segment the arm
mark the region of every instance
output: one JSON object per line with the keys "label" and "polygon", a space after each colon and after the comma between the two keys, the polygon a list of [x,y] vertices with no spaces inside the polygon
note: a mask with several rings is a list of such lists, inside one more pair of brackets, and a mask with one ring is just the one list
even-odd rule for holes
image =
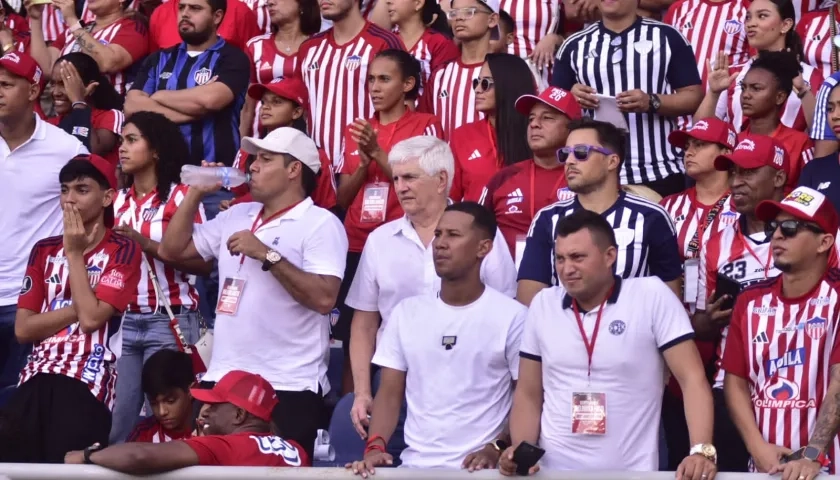
{"label": "arm", "polygon": [[[134,59],[127,49],[121,45],[114,43],[104,44],[97,40],[85,28],[80,28],[71,33],[75,39],[76,44],[80,47],[81,51],[94,58],[102,73],[115,73],[123,71],[134,63]],[[148,45],[146,37],[142,36],[138,41],[132,42],[140,45]],[[73,25],[77,23],[79,19],[65,19],[68,25]],[[142,56],[147,49],[143,48]],[[46,73],[52,69],[44,69]]]}
{"label": "arm", "polygon": [[509,424],[511,445],[515,446],[524,441],[534,444],[538,443],[540,432],[540,424],[543,402],[542,363],[524,356],[520,360],[519,379],[516,384]]}
{"label": "arm", "polygon": [[132,90],[127,93],[124,110],[126,118],[139,111],[150,111],[162,114],[172,121],[179,124],[194,122],[201,118],[197,116],[188,115],[167,107],[152,99],[150,95],[140,90]]}
{"label": "arm", "polygon": [[517,300],[529,307],[534,296],[541,290],[550,286],[552,279],[552,275],[554,260],[554,242],[552,234],[552,228],[553,224],[552,217],[557,214],[552,210],[546,210],[539,213],[533,221],[529,230],[525,248],[519,265],[517,295]]}
{"label": "arm", "polygon": [[40,313],[24,308],[18,308],[16,312],[15,323],[15,335],[18,342],[22,344],[39,342],[54,335],[61,330],[71,325],[77,321],[77,314],[72,306],[68,306],[56,310]]}
{"label": "arm", "polygon": [[[699,107],[704,98],[705,93],[702,85],[692,85],[690,86],[675,89],[675,93],[666,95],[660,95],[661,105],[657,113],[663,116],[674,117],[685,115],[689,115]],[[697,72],[695,67],[694,71]]]}
{"label": "arm", "polygon": [[379,313],[360,310],[355,310],[351,324],[350,347],[350,361],[353,379],[355,397],[372,398],[371,387],[371,363],[376,347],[376,338],[380,323]]}
{"label": "arm", "polygon": [[108,129],[100,128],[94,128],[91,137],[91,152],[95,154],[103,156],[109,154],[117,146],[119,139],[118,135]]}
{"label": "arm", "polygon": [[727,371],[724,378],[724,393],[729,414],[733,422],[745,443],[747,448],[750,453],[754,452],[761,445],[765,442],[756,422],[751,395],[747,379],[731,373]]}
{"label": "arm", "polygon": [[[284,258],[269,270],[272,275],[287,291],[295,300],[306,307],[325,315],[331,311],[336,303],[341,282],[341,277],[330,275],[324,275],[305,272],[288,261]],[[346,256],[346,247],[343,252]]]}
{"label": "arm", "polygon": [[[661,106],[657,113],[662,116],[675,117],[685,115],[689,115],[697,110],[700,105],[705,93],[696,63],[694,52],[691,45],[676,29],[666,27],[662,30],[668,38],[668,44],[671,50],[667,75],[667,81],[674,90],[674,94],[660,95]],[[656,3],[661,2],[667,4],[670,0],[647,0]]]}
{"label": "arm", "polygon": [[373,401],[369,431],[369,439],[379,435],[386,445],[396,428],[405,393],[406,372],[388,367],[382,367],[380,386]]}
{"label": "arm", "polygon": [[[177,262],[182,263],[203,260],[205,259],[199,252],[192,237],[194,232],[194,219],[199,210],[203,194],[195,188],[191,187],[171,219],[156,252],[156,258],[168,262]],[[215,219],[205,225],[215,224]]]}
{"label": "arm", "polygon": [[840,428],[840,364],[834,363],[830,368],[830,376],[828,388],[818,413],[817,421],[808,443],[809,446],[815,447],[822,452],[826,452],[831,449],[833,440],[837,435]]}
{"label": "arm", "polygon": [[253,125],[256,115],[256,100],[246,95],[245,102],[242,109],[240,121],[240,134],[243,138],[251,135]]}
{"label": "arm", "polygon": [[153,101],[182,114],[192,117],[199,118],[222,109],[234,102],[234,93],[224,84],[217,81],[211,83],[192,88],[177,90],[159,90],[150,97]]}
{"label": "arm", "polygon": [[145,475],[166,472],[186,467],[199,465],[199,458],[197,453],[186,443],[182,441],[173,441],[164,443],[126,443],[109,447],[90,455],[91,463],[113,470],[132,475]]}
{"label": "arm", "polygon": [[714,418],[712,395],[698,351],[693,341],[684,341],[669,348],[662,353],[668,368],[677,380],[683,393],[685,413],[691,445],[712,443]]}
{"label": "arm", "polygon": [[679,247],[676,231],[672,220],[664,209],[659,208],[647,223],[646,228],[649,228],[647,238],[650,238],[649,252],[657,252],[650,257],[649,266],[650,274],[659,277],[674,293],[678,299],[682,299],[682,258]]}
{"label": "arm", "polygon": [[30,26],[29,53],[37,62],[45,76],[51,76],[53,66],[55,62],[60,56],[60,52],[57,48],[47,45],[44,37],[42,15],[45,8],[40,7],[40,14],[36,16],[32,14],[32,10],[35,10],[39,7],[32,7],[30,10]]}
{"label": "arm", "polygon": [[345,129],[344,142],[344,160],[341,167],[338,187],[336,195],[336,203],[347,210],[366,182],[371,158],[366,155],[363,156],[356,141],[353,139],[349,127]]}
{"label": "arm", "polygon": [[[160,260],[176,270],[187,273],[192,275],[203,276],[209,275],[213,269],[213,262],[204,260],[200,255],[193,257],[189,257],[183,260],[169,261],[160,256],[160,243],[145,237],[141,237],[146,241],[140,243],[143,253],[155,259]],[[194,249],[194,244],[191,245]]]}

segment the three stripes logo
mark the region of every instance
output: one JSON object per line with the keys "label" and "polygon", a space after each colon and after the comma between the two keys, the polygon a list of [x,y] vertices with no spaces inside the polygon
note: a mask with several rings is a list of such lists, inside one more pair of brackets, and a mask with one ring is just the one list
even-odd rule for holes
{"label": "three stripes logo", "polygon": [[769,343],[769,339],[767,333],[765,332],[761,332],[753,339],[753,343],[759,344],[764,343]]}
{"label": "three stripes logo", "polygon": [[56,273],[46,279],[46,283],[51,284],[61,285],[62,283],[60,275]]}

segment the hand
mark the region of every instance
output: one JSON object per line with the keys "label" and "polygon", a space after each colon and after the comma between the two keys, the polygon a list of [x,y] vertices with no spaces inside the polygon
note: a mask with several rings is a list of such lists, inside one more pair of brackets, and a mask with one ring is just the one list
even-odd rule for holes
{"label": "hand", "polygon": [[723,295],[715,301],[713,301],[715,296],[715,291],[712,291],[710,296],[707,301],[706,313],[709,317],[718,327],[722,328],[729,324],[732,311],[733,309],[721,310],[721,306],[723,302],[731,298],[728,294]]}
{"label": "hand", "polygon": [[13,32],[9,29],[4,27],[5,28],[0,28],[0,44],[4,49],[9,46],[14,47],[15,41]]}
{"label": "hand", "polygon": [[77,451],[71,451],[66,453],[64,459],[64,464],[84,464],[84,453],[81,449]]}
{"label": "hand", "polygon": [[676,480],[713,480],[717,472],[717,468],[714,462],[703,456],[698,454],[694,454],[686,457],[680,464],[676,472]]}
{"label": "hand", "polygon": [[137,231],[132,228],[128,225],[123,224],[114,227],[113,231],[122,235],[130,238],[136,242],[140,245],[142,250],[146,251],[149,245],[150,239],[145,237]]}
{"label": "hand", "polygon": [[801,71],[793,81],[793,85],[794,93],[798,96],[802,95],[810,91],[810,85],[803,79]]}
{"label": "hand", "polygon": [[[509,476],[516,476],[517,464],[513,461],[514,455],[515,447],[511,446],[502,453],[499,463],[499,471],[502,475]],[[529,469],[528,475],[533,475],[539,471],[539,464],[536,464]]]}
{"label": "hand", "polygon": [[462,468],[466,469],[470,472],[486,469],[493,469],[497,467],[500,457],[500,453],[491,445],[485,445],[483,448],[475,452],[468,454],[462,464]]}
{"label": "hand", "polygon": [[[222,182],[220,181],[213,185],[206,186],[204,185],[190,185],[188,192],[192,191],[196,192],[202,197],[210,193],[216,192],[222,188]],[[201,164],[202,167],[208,167],[212,168],[219,167],[223,167],[227,166],[220,162],[212,163],[213,162],[202,161]]]}
{"label": "hand", "polygon": [[814,480],[821,471],[822,467],[820,463],[804,458],[791,461],[784,464],[780,464],[775,466],[768,471],[768,475],[774,475],[778,473],[782,473],[781,480]]}
{"label": "hand", "polygon": [[98,85],[98,82],[91,82],[89,85],[85,86],[83,81],[75,66],[71,63],[63,60],[59,66],[61,78],[68,97],[71,103],[79,102],[83,102],[91,95]]}
{"label": "hand", "polygon": [[782,456],[791,454],[793,450],[765,442],[755,451],[751,451],[754,463],[757,470],[762,473],[768,473],[780,467]]}
{"label": "hand", "polygon": [[359,152],[359,162],[360,160],[359,168],[367,169],[370,165],[372,161],[372,157],[360,149]]}
{"label": "hand", "polygon": [[220,201],[219,206],[220,211],[224,211],[230,208],[231,204],[231,200],[225,199]]}
{"label": "hand", "polygon": [[366,478],[370,475],[374,475],[375,471],[374,467],[393,464],[393,458],[390,454],[377,450],[373,450],[364,455],[364,459],[360,461],[356,461],[346,464],[344,468],[351,469],[355,475],[360,475],[364,478]]}
{"label": "hand", "polygon": [[600,20],[600,7],[599,9],[600,1],[598,0],[583,0],[580,9],[581,13],[584,23],[591,23]]}
{"label": "hand", "polygon": [[596,109],[598,106],[598,98],[595,96],[597,92],[593,87],[578,83],[573,86],[571,92],[582,108],[589,109]]}
{"label": "hand", "polygon": [[64,215],[63,220],[64,225],[63,244],[65,251],[67,255],[83,255],[86,248],[90,245],[97,234],[99,226],[96,223],[89,234],[85,231],[85,227],[79,211],[75,205],[65,204],[63,210]]}
{"label": "hand", "polygon": [[232,256],[243,254],[248,257],[264,262],[269,248],[256,237],[254,233],[249,230],[242,230],[231,235],[227,242],[227,247]]}
{"label": "hand", "polygon": [[350,412],[352,423],[362,439],[366,439],[368,435],[366,429],[369,425],[369,421],[368,416],[372,410],[372,397],[367,394],[356,394],[354,397],[354,401]]}
{"label": "hand", "polygon": [[706,61],[707,71],[707,80],[711,93],[719,94],[728,89],[737,76],[737,72],[730,74],[729,69],[729,60],[727,55],[721,50],[717,55],[714,67],[709,60]]}
{"label": "hand", "polygon": [[628,113],[647,113],[650,109],[650,96],[646,93],[638,89],[620,93],[616,96],[618,108],[623,112]]}
{"label": "hand", "polygon": [[76,24],[79,20],[76,14],[75,9],[75,0],[53,0],[52,2],[55,7],[61,11],[66,26],[70,27]]}
{"label": "hand", "polygon": [[381,149],[378,143],[377,132],[373,128],[370,123],[362,119],[358,119],[349,125],[349,130],[352,138],[359,146],[360,153],[367,153],[370,157],[374,157]]}
{"label": "hand", "polygon": [[40,22],[42,18],[45,4],[33,4],[33,0],[24,0],[24,5],[27,12],[28,17],[33,21]]}
{"label": "hand", "polygon": [[556,47],[562,42],[562,37],[555,33],[548,33],[537,44],[529,57],[539,70],[553,66]]}

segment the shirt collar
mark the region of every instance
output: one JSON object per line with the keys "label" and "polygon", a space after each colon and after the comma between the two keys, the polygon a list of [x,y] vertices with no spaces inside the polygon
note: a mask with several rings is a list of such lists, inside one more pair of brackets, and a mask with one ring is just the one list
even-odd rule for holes
{"label": "shirt collar", "polygon": [[[297,220],[303,217],[310,207],[314,205],[313,200],[308,196],[287,212],[278,218],[273,220],[264,225],[270,224],[275,221]],[[255,219],[263,209],[262,204],[256,202],[261,208],[252,211],[249,215],[249,219]]]}
{"label": "shirt collar", "polygon": [[[221,49],[225,42],[224,38],[220,36],[217,36],[217,41],[211,46],[206,50],[200,53],[202,54],[208,51],[213,51]],[[182,41],[178,46],[179,50],[186,51],[187,47],[187,43]]]}
{"label": "shirt collar", "polygon": [[[617,302],[620,292],[622,284],[622,278],[618,276],[614,276],[615,282],[614,286],[610,295],[607,299],[606,303],[610,304],[614,304]],[[567,292],[564,296],[562,305],[563,309],[568,309],[572,308],[573,298]]]}

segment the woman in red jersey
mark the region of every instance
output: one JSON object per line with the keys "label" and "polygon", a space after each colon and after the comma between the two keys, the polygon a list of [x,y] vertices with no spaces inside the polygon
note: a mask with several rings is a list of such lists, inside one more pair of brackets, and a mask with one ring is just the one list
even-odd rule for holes
{"label": "woman in red jersey", "polygon": [[534,78],[525,60],[517,56],[503,53],[487,55],[478,78],[473,80],[473,87],[476,93],[475,108],[485,115],[484,119],[461,126],[453,132],[449,142],[455,157],[455,174],[450,196],[453,200],[478,201],[482,191],[491,177],[503,167],[533,157],[527,143],[528,118],[515,110],[515,101],[523,95],[536,95]]}
{"label": "woman in red jersey", "polygon": [[53,68],[53,87],[51,92],[56,115],[47,119],[48,122],[61,128],[66,132],[76,136],[92,153],[102,156],[116,167],[118,160],[118,147],[124,116],[122,112],[123,98],[114,89],[106,77],[102,75],[96,62],[88,55],[76,51],[58,59]]}

